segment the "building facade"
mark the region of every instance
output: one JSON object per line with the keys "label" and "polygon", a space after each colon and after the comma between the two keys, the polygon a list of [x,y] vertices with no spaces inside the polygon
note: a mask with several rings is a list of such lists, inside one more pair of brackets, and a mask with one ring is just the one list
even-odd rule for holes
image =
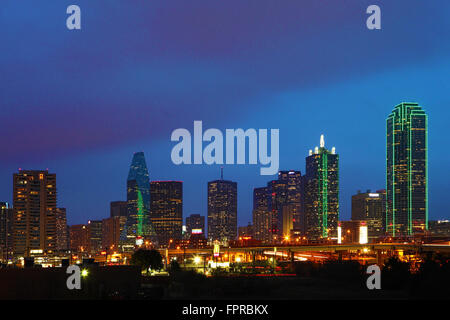
{"label": "building facade", "polygon": [[120,243],[120,236],[125,226],[126,220],[126,216],[113,216],[102,220],[102,249],[107,250],[118,250]]}
{"label": "building facade", "polygon": [[56,234],[57,242],[56,244],[57,250],[62,251],[67,250],[69,247],[69,238],[67,222],[66,213],[66,209],[64,208],[57,208],[56,211]]}
{"label": "building facade", "polygon": [[149,174],[143,152],[136,152],[133,157],[127,180],[127,219],[126,226],[121,237],[121,239],[125,245],[132,248],[137,243],[139,239],[147,239],[151,241],[156,241],[156,234],[151,224],[150,217],[150,187]]}
{"label": "building facade", "polygon": [[370,190],[366,190],[368,191],[362,194],[359,190],[357,194],[352,196],[352,208],[351,221],[366,221],[368,229],[368,234],[369,238],[374,238],[382,236],[384,232],[383,224],[385,212],[385,205],[386,201],[385,190],[379,190],[375,192],[371,192]]}
{"label": "building facade", "polygon": [[89,241],[88,245],[88,249],[89,253],[94,254],[95,254],[102,250],[102,220],[89,220],[87,225],[88,237]]}
{"label": "building facade", "polygon": [[191,214],[190,216],[186,217],[186,232],[190,235],[192,234],[192,230],[201,230],[201,233],[205,234],[206,233],[205,226],[205,216],[203,216],[199,214]]}
{"label": "building facade", "polygon": [[253,209],[252,213],[253,219],[253,224],[254,238],[263,242],[264,243],[272,243],[274,238],[277,234],[277,217],[269,208],[269,192],[268,187],[261,187],[259,188],[254,188],[253,193]]}
{"label": "building facade", "polygon": [[428,146],[427,126],[428,118],[424,110],[416,103],[402,103],[396,106],[386,121],[386,195],[387,199],[386,206],[386,231],[391,236],[407,236],[425,232],[428,228],[428,158],[427,154]]}
{"label": "building facade", "polygon": [[339,218],[339,156],[336,154],[334,146],[331,150],[326,149],[323,134],[320,140],[320,147],[316,147],[314,151],[310,150],[309,155],[306,159],[305,190],[305,219],[306,217],[305,229],[307,238],[312,239],[319,239],[331,237],[337,237],[337,226]]}
{"label": "building facade", "polygon": [[110,217],[123,216],[125,216],[125,218],[128,214],[128,202],[126,201],[114,201],[110,203]]}
{"label": "building facade", "polygon": [[49,173],[47,170],[19,170],[19,173],[13,174],[13,207],[14,211],[13,224],[13,251],[16,256],[29,256],[30,251],[40,251],[52,254],[56,249],[56,217],[57,199],[56,174]]}
{"label": "building facade", "polygon": [[276,229],[271,231],[276,234],[278,239],[282,239],[291,235],[296,230],[304,232],[304,223],[302,181],[301,171],[289,170],[291,171],[279,171],[278,176],[278,180],[273,180],[268,183],[268,191],[269,199],[268,203],[269,209],[273,214],[276,220],[274,226]]}
{"label": "building facade", "polygon": [[0,259],[5,261],[12,257],[12,235],[13,227],[12,229],[13,221],[13,210],[7,202],[0,202]]}
{"label": "building facade", "polygon": [[151,222],[156,233],[159,245],[164,247],[168,245],[170,241],[181,240],[182,234],[183,210],[183,185],[181,181],[152,181],[150,185],[150,199],[151,197],[150,212]]}
{"label": "building facade", "polygon": [[237,183],[235,182],[221,179],[209,182],[207,186],[208,206],[208,242],[216,241],[216,240],[222,243],[226,243],[232,240],[235,240],[237,235]]}
{"label": "building facade", "polygon": [[246,226],[242,226],[238,227],[238,236],[240,239],[243,238],[253,238],[254,236],[254,229],[252,224],[248,223],[248,225]]}
{"label": "building facade", "polygon": [[82,224],[77,224],[79,225],[73,225],[69,227],[69,234],[70,242],[69,246],[70,250],[74,253],[89,253],[89,247],[90,243],[89,238],[89,233],[86,225]]}

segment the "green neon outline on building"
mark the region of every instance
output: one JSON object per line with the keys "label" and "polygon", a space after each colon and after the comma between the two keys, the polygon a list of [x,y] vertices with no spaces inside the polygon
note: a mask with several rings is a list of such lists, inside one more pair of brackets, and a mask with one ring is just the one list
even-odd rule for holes
{"label": "green neon outline on building", "polygon": [[137,236],[142,236],[143,234],[143,213],[144,209],[143,198],[140,190],[138,190],[137,193],[138,197],[137,202],[137,216],[138,220],[137,227]]}
{"label": "green neon outline on building", "polygon": [[[422,221],[421,217],[416,217],[422,208],[425,212],[423,227],[428,230],[428,120],[428,116],[419,104],[404,102],[396,106],[386,120],[386,133],[389,129],[388,124],[392,125],[391,140],[386,135],[386,146],[387,168],[391,168],[391,182],[386,175],[386,190],[392,193],[390,197],[386,196],[386,232],[396,237],[396,221],[397,211],[400,210],[400,214],[405,215],[402,219],[402,230],[405,230],[407,235],[412,235],[414,232],[414,223],[415,219]],[[415,190],[415,180],[425,183],[424,195],[420,196],[420,191]],[[415,143],[419,144],[424,152],[422,159],[420,154],[413,153]],[[416,196],[420,200],[422,196],[424,197],[424,207],[417,206],[413,200]],[[413,136],[417,130],[424,130],[424,141],[419,137]],[[401,196],[400,203],[397,203],[396,194],[396,184],[401,183],[397,186]],[[392,149],[391,160],[388,156],[388,145],[390,141],[392,144]],[[415,168],[415,162],[421,163],[424,160],[424,168],[420,169]],[[397,182],[396,175],[404,175],[404,178]],[[402,145],[396,145],[396,136],[401,137],[399,141]],[[401,203],[405,203],[406,208],[397,208]],[[423,128],[420,124],[420,119],[424,121]],[[396,148],[399,148],[400,154],[397,154]],[[402,153],[406,158],[400,159]],[[391,219],[392,230],[390,229],[390,217]],[[401,173],[405,170],[401,168],[406,168],[406,173]],[[389,199],[391,199],[391,205],[389,205]],[[396,165],[400,166],[399,170]]]}
{"label": "green neon outline on building", "polygon": [[328,235],[328,229],[327,231],[328,225],[328,155],[326,151],[323,151],[321,155],[322,155],[322,217],[323,221],[322,226],[322,231],[323,237],[327,237]]}

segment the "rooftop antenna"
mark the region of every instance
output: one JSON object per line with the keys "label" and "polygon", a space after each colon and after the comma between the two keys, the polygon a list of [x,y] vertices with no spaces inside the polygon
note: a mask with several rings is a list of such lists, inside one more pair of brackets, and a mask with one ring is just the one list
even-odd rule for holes
{"label": "rooftop antenna", "polygon": [[221,168],[221,180],[223,180],[223,165]]}

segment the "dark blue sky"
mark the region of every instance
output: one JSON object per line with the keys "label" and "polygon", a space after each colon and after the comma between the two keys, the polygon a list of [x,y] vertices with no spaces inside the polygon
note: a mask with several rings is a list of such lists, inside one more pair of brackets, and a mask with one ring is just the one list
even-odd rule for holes
{"label": "dark blue sky", "polygon": [[[429,169],[430,215],[432,219],[450,217],[448,206],[450,149],[448,145],[450,50],[450,2],[446,0],[423,1],[335,0],[300,0],[285,1],[265,0],[191,1],[179,0],[149,1],[79,0],[63,1],[3,0],[0,6],[0,146],[0,200],[12,201],[12,175],[18,168],[47,169],[57,174],[59,206],[67,207],[69,224],[80,223],[109,216],[109,201],[125,199],[127,174],[133,151],[144,151],[152,180],[174,179],[184,181],[184,215],[195,213],[206,214],[206,182],[220,177],[220,166],[174,166],[170,159],[170,133],[177,128],[187,128],[192,132],[193,120],[202,120],[204,128],[280,128],[280,169],[304,170],[308,150],[319,144],[319,134],[325,134],[326,146],[335,146],[340,156],[341,218],[350,218],[350,196],[358,190],[385,188],[385,119],[395,105],[403,101],[418,101],[429,114]],[[259,166],[225,166],[225,178],[238,182],[238,219],[241,226],[251,220],[252,187],[264,186],[272,177],[259,175]],[[380,4],[382,11],[382,31],[370,31],[365,27],[366,9],[370,4]],[[77,3],[82,9],[82,31],[66,30],[66,7]]]}

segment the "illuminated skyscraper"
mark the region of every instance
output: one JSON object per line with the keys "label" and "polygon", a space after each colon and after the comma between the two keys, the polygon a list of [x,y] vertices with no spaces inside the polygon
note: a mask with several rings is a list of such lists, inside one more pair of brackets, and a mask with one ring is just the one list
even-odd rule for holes
{"label": "illuminated skyscraper", "polygon": [[269,209],[269,194],[268,187],[262,187],[258,188],[254,188],[253,193],[253,224],[254,238],[261,241],[265,243],[271,243],[276,235],[277,215],[270,210]]}
{"label": "illuminated skyscraper", "polygon": [[0,260],[5,259],[5,260],[11,257],[12,249],[12,234],[13,214],[13,210],[7,202],[0,202]]}
{"label": "illuminated skyscraper", "polygon": [[216,240],[225,243],[231,240],[235,240],[237,235],[237,184],[238,183],[222,179],[208,182],[208,239],[210,242]]}
{"label": "illuminated skyscraper", "polygon": [[89,241],[89,234],[87,226],[83,224],[78,224],[80,225],[71,225],[69,228],[69,234],[70,242],[69,247],[72,252],[77,253],[88,253]]}
{"label": "illuminated skyscraper", "polygon": [[386,227],[387,233],[392,236],[409,235],[428,229],[428,195],[427,172],[428,168],[427,159],[427,116],[424,110],[416,103],[402,103],[396,106],[386,121]]}
{"label": "illuminated skyscraper", "polygon": [[143,152],[136,152],[133,157],[128,176],[127,183],[127,221],[121,239],[128,245],[135,245],[137,240],[140,238],[155,241],[155,232],[151,224],[149,215],[150,209],[150,186],[149,175],[145,159]]}
{"label": "illuminated skyscraper", "polygon": [[181,240],[182,234],[183,197],[182,182],[178,181],[152,181],[150,184],[151,199],[150,208],[150,212],[151,222],[155,230],[160,246],[164,246],[169,245],[170,241]]}
{"label": "illuminated skyscraper", "polygon": [[117,250],[118,246],[119,246],[120,236],[122,232],[126,222],[126,216],[115,215],[102,220],[102,250]]}
{"label": "illuminated skyscraper", "polygon": [[66,217],[66,209],[64,208],[57,208],[56,211],[56,227],[57,245],[57,249],[60,250],[67,250],[69,247],[68,239],[69,239],[67,222]]}
{"label": "illuminated skyscraper", "polygon": [[88,252],[92,254],[98,253],[102,248],[102,221],[100,220],[90,220],[87,225],[88,239],[89,239],[88,246]]}
{"label": "illuminated skyscraper", "polygon": [[14,212],[13,235],[13,250],[15,255],[20,256],[29,256],[31,250],[41,250],[50,254],[56,250],[56,212],[57,200],[56,175],[52,174],[47,171],[29,170],[21,170],[13,175],[13,206]]}
{"label": "illuminated skyscraper", "polygon": [[335,152],[335,147],[330,151],[326,149],[323,134],[320,140],[320,147],[316,147],[314,151],[310,150],[309,155],[306,159],[305,190],[305,207],[306,229],[306,234],[309,239],[316,239],[332,237],[337,237],[337,227],[339,216],[339,170],[338,172],[339,157]]}

